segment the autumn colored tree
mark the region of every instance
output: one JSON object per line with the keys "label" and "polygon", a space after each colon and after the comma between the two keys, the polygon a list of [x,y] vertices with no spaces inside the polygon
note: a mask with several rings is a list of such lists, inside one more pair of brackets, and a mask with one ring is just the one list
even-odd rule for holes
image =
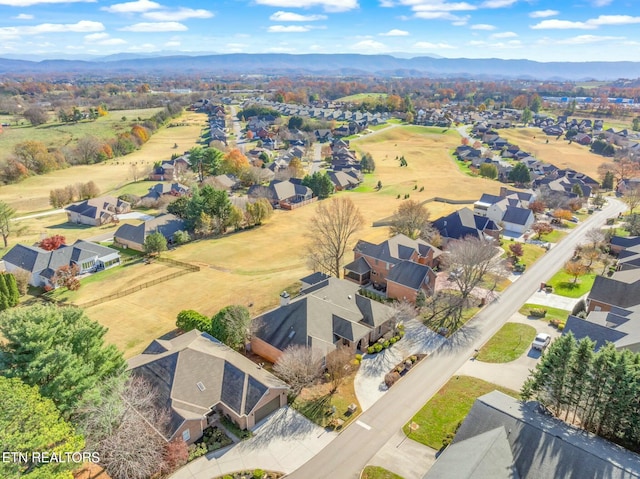
{"label": "autumn colored tree", "polygon": [[531,228],[536,234],[539,240],[544,235],[551,233],[554,229],[549,223],[543,222],[536,222],[532,224]]}
{"label": "autumn colored tree", "polygon": [[66,240],[64,236],[60,235],[55,235],[42,239],[38,245],[38,246],[47,251],[51,251],[56,250],[62,246],[66,244]]}
{"label": "autumn colored tree", "polygon": [[536,214],[540,214],[544,212],[546,208],[546,204],[543,201],[539,200],[535,200],[529,204],[529,208],[532,212]]}
{"label": "autumn colored tree", "polygon": [[587,270],[587,266],[580,261],[569,260],[564,266],[564,270],[568,275],[573,277],[573,283],[575,284],[579,276],[586,274]]}
{"label": "autumn colored tree", "polygon": [[553,211],[553,217],[561,221],[565,220],[567,221],[571,219],[573,215],[571,211],[570,210],[562,209],[557,209]]}
{"label": "autumn colored tree", "polygon": [[304,177],[305,171],[304,173],[304,168],[300,159],[295,157],[290,160],[289,164],[288,169],[292,178],[300,178]]}
{"label": "autumn colored tree", "polygon": [[522,244],[517,242],[516,242],[509,244],[509,250],[514,260],[516,261],[521,257],[524,255],[524,249]]}
{"label": "autumn colored tree", "polygon": [[229,151],[224,157],[222,161],[222,169],[227,173],[234,174],[239,177],[242,171],[250,166],[247,158],[239,149],[235,148]]}
{"label": "autumn colored tree", "polygon": [[250,141],[253,140],[254,136],[254,134],[251,130],[247,130],[246,135],[246,139]]}
{"label": "autumn colored tree", "polygon": [[620,159],[611,163],[604,163],[598,167],[598,171],[602,179],[606,179],[607,172],[611,173],[616,183],[616,187],[623,181],[638,175],[639,173],[639,167],[638,163],[632,161],[628,158],[620,158]]}
{"label": "autumn colored tree", "polygon": [[80,271],[78,265],[74,263],[75,264],[69,265],[64,265],[57,269],[53,277],[52,282],[55,286],[60,287],[65,287],[71,291],[75,291],[79,289],[81,285],[77,277]]}

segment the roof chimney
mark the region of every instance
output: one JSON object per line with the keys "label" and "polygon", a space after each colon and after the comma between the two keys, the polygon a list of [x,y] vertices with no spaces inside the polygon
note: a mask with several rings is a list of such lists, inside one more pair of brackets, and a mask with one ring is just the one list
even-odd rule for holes
{"label": "roof chimney", "polygon": [[285,306],[289,304],[290,302],[290,296],[288,292],[284,291],[280,294],[280,304],[281,306]]}

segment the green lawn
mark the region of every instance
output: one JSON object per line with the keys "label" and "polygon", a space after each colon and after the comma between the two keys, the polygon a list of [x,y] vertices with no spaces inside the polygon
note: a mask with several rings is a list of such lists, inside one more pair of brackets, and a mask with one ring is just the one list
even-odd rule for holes
{"label": "green lawn", "polygon": [[562,321],[566,321],[567,317],[570,313],[570,311],[552,307],[530,303],[526,303],[520,308],[519,313],[528,316],[531,309],[543,309],[547,311],[546,317],[540,319],[547,321],[549,321],[553,319],[557,319]]}
{"label": "green lawn", "polygon": [[579,277],[577,281],[574,284],[574,278],[566,273],[563,269],[552,277],[546,284],[553,286],[553,293],[566,297],[577,298],[585,294],[590,291],[597,275],[596,272],[589,273]]}
{"label": "green lawn", "polygon": [[529,347],[536,335],[536,329],[529,325],[518,323],[506,323],[480,350],[476,358],[477,360],[492,363],[504,363],[512,361],[521,356]]}
{"label": "green lawn", "polygon": [[404,479],[400,476],[379,466],[366,466],[363,471],[361,475],[361,479]]}
{"label": "green lawn", "polygon": [[[517,261],[528,266],[530,266],[538,260],[546,251],[545,249],[540,246],[532,244],[524,243],[520,243],[523,248],[523,255]],[[512,255],[508,245],[515,243],[515,241],[506,241],[506,239],[503,243],[502,248],[505,252],[502,257],[505,258],[510,258]]]}
{"label": "green lawn", "polygon": [[459,170],[466,175],[473,177],[478,177],[479,175],[474,172],[470,169],[470,163],[463,161],[458,160],[453,154],[453,149],[450,154],[452,159],[455,163]]}
{"label": "green lawn", "polygon": [[542,236],[541,240],[546,241],[552,243],[556,243],[558,242],[566,236],[567,236],[568,232],[557,229],[554,229],[554,231],[548,234]]}
{"label": "green lawn", "polygon": [[[404,432],[412,439],[434,449],[439,450],[448,434],[453,434],[459,424],[463,421],[477,398],[494,390],[498,390],[513,397],[518,398],[520,393],[476,378],[465,376],[454,376],[436,394],[403,428]],[[409,426],[412,422],[418,423],[419,427],[416,431],[410,432]]]}

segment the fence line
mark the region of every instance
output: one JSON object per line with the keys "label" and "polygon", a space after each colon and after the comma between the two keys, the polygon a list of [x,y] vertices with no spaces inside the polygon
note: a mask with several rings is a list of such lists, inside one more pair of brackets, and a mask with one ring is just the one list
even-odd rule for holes
{"label": "fence line", "polygon": [[[425,200],[421,202],[422,205],[433,202],[438,202],[447,204],[462,205],[474,204],[476,200],[458,200],[450,199],[442,197],[433,197]],[[393,215],[374,222],[372,224],[373,227],[390,226],[395,216]]]}
{"label": "fence line", "polygon": [[116,299],[133,294],[144,289],[193,272],[197,272],[201,270],[199,266],[174,260],[169,258],[158,257],[154,260],[169,264],[180,269],[180,270],[165,276],[151,280],[139,285],[115,292],[109,295],[78,305],[71,303],[67,303],[54,299],[48,292],[40,296],[47,301],[66,306],[75,306],[84,308],[88,308]]}

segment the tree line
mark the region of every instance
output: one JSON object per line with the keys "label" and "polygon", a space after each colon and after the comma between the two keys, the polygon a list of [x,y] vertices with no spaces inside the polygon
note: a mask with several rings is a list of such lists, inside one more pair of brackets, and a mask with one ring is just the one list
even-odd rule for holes
{"label": "tree line", "polygon": [[640,452],[640,353],[634,353],[626,349],[617,350],[611,342],[596,351],[594,340],[587,338],[577,341],[571,332],[555,340],[548,348],[525,383],[521,392],[523,400],[535,399],[551,410],[558,418],[612,441],[636,452]]}

